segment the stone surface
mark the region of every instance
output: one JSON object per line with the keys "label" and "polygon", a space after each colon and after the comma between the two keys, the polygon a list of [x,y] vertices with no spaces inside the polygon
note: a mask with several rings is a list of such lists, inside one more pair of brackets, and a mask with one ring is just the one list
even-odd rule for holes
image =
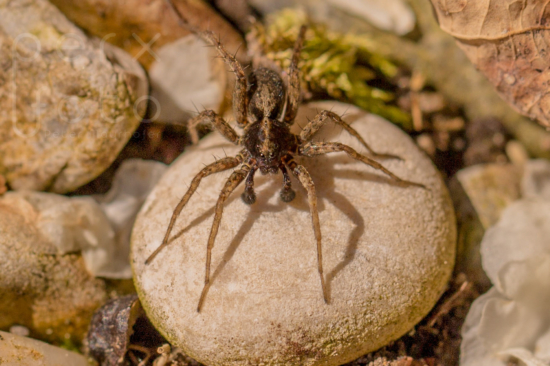
{"label": "stone surface", "polygon": [[410,7],[405,1],[399,0],[327,0],[327,2],[336,8],[354,16],[363,18],[377,27],[384,30],[391,31],[400,35],[404,35],[411,32],[415,28],[416,21],[414,13]]}
{"label": "stone surface", "polygon": [[188,119],[196,114],[196,106],[200,106],[205,109],[219,111],[224,100],[228,84],[228,79],[233,77],[227,72],[225,64],[215,49],[206,44],[194,35],[189,35],[159,48],[157,52],[158,58],[151,66],[149,70],[149,75],[151,83],[151,98],[155,112],[150,118],[154,120],[159,120],[165,122],[179,123]]}
{"label": "stone surface", "polygon": [[[51,2],[60,8],[68,18],[90,33],[122,48],[136,58],[148,71],[151,84],[150,114],[148,118],[157,122],[181,123],[190,117],[196,110],[195,105],[221,112],[228,106],[227,101],[234,83],[232,74],[227,72],[227,68],[215,49],[207,47],[178,22],[178,18],[164,0],[82,0],[75,3],[64,0],[52,0]],[[201,0],[172,1],[194,26],[200,29],[212,31],[219,36],[225,48],[242,62],[246,62],[246,46],[242,37],[234,27],[211,7],[209,2]]]}
{"label": "stone surface", "polygon": [[458,223],[457,271],[465,273],[470,281],[475,282],[479,290],[488,290],[490,282],[481,265],[480,244],[486,230],[497,222],[505,208],[520,197],[521,167],[511,164],[480,164],[460,170],[449,184],[456,210]]}
{"label": "stone surface", "polygon": [[20,210],[36,229],[41,237],[55,246],[60,254],[76,253],[81,252],[87,271],[94,276],[113,278],[129,278],[128,251],[129,244],[122,241],[117,240],[115,231],[106,215],[102,210],[99,204],[89,197],[68,197],[51,193],[28,191],[13,191],[7,193],[0,199],[0,203],[13,209]]}
{"label": "stone surface", "polygon": [[486,229],[493,225],[497,222],[505,208],[511,203],[519,198],[520,194],[521,168],[511,164],[482,164],[463,169],[457,173],[456,177],[468,195],[483,227]]}
{"label": "stone surface", "polygon": [[[79,254],[71,253],[61,254],[57,246],[51,241],[55,238],[75,239],[76,235],[62,235],[54,230],[54,226],[45,227],[40,224],[47,224],[47,217],[40,218],[41,213],[36,207],[51,206],[61,203],[54,199],[48,199],[43,196],[54,196],[67,200],[69,198],[43,193],[30,193],[35,199],[21,197],[22,193],[9,192],[0,201],[0,329],[7,329],[14,324],[23,325],[29,329],[31,336],[57,342],[74,342],[78,344],[83,338],[93,313],[107,298],[107,291],[104,281],[94,278],[86,269],[83,258]],[[76,228],[66,228],[65,234],[69,233],[76,234]],[[81,223],[83,234],[86,224]]]}
{"label": "stone surface", "polygon": [[538,159],[527,161],[524,167],[524,172],[521,183],[522,196],[525,198],[542,198],[550,200],[550,161],[543,159]]}
{"label": "stone surface", "polygon": [[413,30],[416,23],[415,14],[407,3],[401,0],[282,0],[278,1],[258,0],[250,0],[251,5],[265,15],[284,8],[295,7],[299,7],[306,8],[309,15],[313,16],[316,20],[326,22],[334,21],[334,18],[343,18],[343,20],[353,18],[368,22],[381,29],[401,35],[407,34]]}
{"label": "stone surface", "polygon": [[89,39],[83,32],[64,17],[59,10],[45,0],[0,0],[0,96],[0,175],[4,175],[12,189],[48,190],[62,193],[75,189],[96,177],[108,167],[128,140],[139,123],[146,103],[137,103],[148,91],[147,80],[143,71],[137,62],[124,52],[98,40]]}
{"label": "stone surface", "polygon": [[110,243],[106,242],[99,245],[103,251],[102,255],[99,259],[108,266],[108,271],[103,271],[99,274],[103,277],[122,279],[131,279],[132,275],[129,262],[130,242],[131,232],[138,212],[148,195],[168,167],[164,164],[156,161],[137,159],[128,159],[123,162],[116,172],[110,189],[104,196],[96,197],[100,206],[114,231],[114,241]]}
{"label": "stone surface", "polygon": [[63,365],[80,366],[89,366],[87,359],[83,356],[67,350],[49,345],[45,343],[29,338],[23,337],[0,331],[0,364],[3,366],[59,366]]}
{"label": "stone surface", "polygon": [[[281,202],[278,195],[282,182],[282,176],[256,176],[257,202],[251,206],[245,205],[240,198],[242,186],[229,198],[213,251],[212,282],[201,313],[195,311],[203,285],[207,237],[211,226],[214,205],[228,172],[208,176],[184,210],[173,230],[173,241],[148,266],[143,263],[161,242],[173,210],[196,173],[215,156],[233,155],[240,149],[226,142],[217,134],[209,136],[174,163],[148,198],[137,219],[132,236],[131,262],[140,299],[149,317],[164,336],[191,356],[208,365],[340,365],[382,346],[404,334],[429,312],[444,289],[454,264],[456,230],[452,205],[444,184],[431,162],[414,144],[410,138],[393,125],[374,115],[366,115],[353,107],[334,103],[303,106],[295,128],[316,114],[315,109],[332,108],[336,113],[343,114],[377,151],[400,155],[405,160],[385,159],[382,164],[401,177],[426,185],[428,189],[414,187],[402,188],[393,184],[381,173],[339,154],[325,157],[299,159],[310,171],[318,192],[325,272],[330,296],[330,305],[323,302],[317,268],[315,244],[309,211],[303,188],[293,179],[298,196],[290,203]],[[363,151],[355,141],[339,128],[329,124],[316,139],[343,141]]]}

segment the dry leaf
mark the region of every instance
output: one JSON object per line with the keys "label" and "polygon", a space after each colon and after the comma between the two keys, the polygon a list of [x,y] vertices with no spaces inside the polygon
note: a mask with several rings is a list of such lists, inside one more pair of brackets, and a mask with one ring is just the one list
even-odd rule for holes
{"label": "dry leaf", "polygon": [[431,0],[442,29],[456,38],[457,42],[477,68],[482,71],[504,99],[521,113],[536,120],[545,127],[550,128],[550,10],[547,1],[531,0]]}

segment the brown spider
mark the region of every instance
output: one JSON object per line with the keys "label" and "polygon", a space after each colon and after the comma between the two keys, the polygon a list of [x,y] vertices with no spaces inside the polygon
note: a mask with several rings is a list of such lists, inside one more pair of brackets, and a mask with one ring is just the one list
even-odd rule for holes
{"label": "brown spider", "polygon": [[211,110],[205,110],[189,121],[189,129],[194,142],[198,139],[196,128],[199,123],[208,122],[229,141],[243,147],[237,156],[223,158],[203,168],[193,179],[189,188],[173,212],[171,219],[162,243],[146,260],[147,265],[166,246],[175,222],[182,210],[196,190],[203,178],[212,174],[239,167],[230,176],[223,187],[216,204],[214,218],[208,241],[204,285],[196,311],[200,312],[210,280],[211,253],[220,224],[225,201],[240,183],[246,181],[242,199],[247,204],[253,204],[256,199],[254,188],[254,175],[258,169],[263,174],[275,174],[281,171],[283,175],[283,186],[279,196],[285,203],[294,200],[295,193],[291,186],[289,171],[297,178],[306,190],[317,247],[318,268],[324,300],[328,305],[328,298],[323,271],[321,231],[317,206],[317,197],[314,184],[307,170],[293,159],[294,155],[310,157],[333,152],[345,152],[351,157],[385,173],[400,185],[424,187],[423,185],[403,180],[372,159],[359,153],[349,146],[336,142],[309,142],[326,121],[331,120],[355,137],[373,156],[385,158],[399,158],[395,156],[375,153],[357,132],[336,114],[326,110],[321,112],[305,126],[299,135],[291,134],[290,128],[297,114],[301,94],[299,70],[297,66],[306,31],[306,26],[301,27],[294,48],[290,65],[288,86],[285,94],[285,85],[282,78],[276,71],[263,67],[256,68],[247,78],[240,63],[233,56],[229,54],[211,31],[199,31],[190,25],[170,0],[166,0],[179,19],[181,24],[215,47],[222,58],[236,76],[236,83],[233,95],[233,108],[237,123],[245,131],[241,137],[224,119]]}

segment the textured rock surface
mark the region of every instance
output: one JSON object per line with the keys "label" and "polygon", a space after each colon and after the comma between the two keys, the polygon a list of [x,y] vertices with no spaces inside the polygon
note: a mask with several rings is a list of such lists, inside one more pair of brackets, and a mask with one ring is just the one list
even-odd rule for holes
{"label": "textured rock surface", "polygon": [[[87,271],[82,258],[79,254],[62,254],[52,241],[53,238],[76,239],[70,235],[62,235],[54,230],[54,226],[47,227],[47,218],[40,219],[40,213],[35,207],[49,204],[51,208],[58,201],[43,199],[39,203],[37,197],[30,202],[25,199],[14,197],[15,193],[8,193],[0,201],[0,329],[6,329],[15,324],[26,326],[31,332],[31,336],[60,342],[72,341],[78,343],[83,337],[93,313],[107,298],[107,290],[104,282],[91,276]],[[66,229],[66,233],[76,234],[77,229]],[[46,196],[56,196],[52,194],[40,193]],[[83,230],[87,224],[81,223]],[[65,197],[59,198],[69,200]],[[84,232],[79,233],[84,236]]]}
{"label": "textured rock surface", "polygon": [[82,31],[70,22],[52,5],[45,0],[13,1],[0,0],[0,96],[0,174],[5,176],[10,186],[15,189],[51,190],[57,192],[71,191],[93,179],[109,166],[139,123],[144,103],[135,105],[135,101],[147,94],[147,81],[139,64],[124,52],[102,43],[88,39]]}
{"label": "textured rock surface", "polygon": [[85,366],[89,365],[87,360],[84,356],[32,339],[15,335],[0,331],[0,358],[2,366],[33,366],[37,365],[44,366],[57,366],[62,365],[81,366]]}
{"label": "textured rock surface", "polygon": [[[304,190],[293,180],[298,195],[290,204],[279,201],[282,176],[256,176],[257,202],[252,206],[245,205],[240,198],[242,187],[229,198],[213,252],[212,283],[201,312],[197,314],[196,308],[203,284],[207,237],[210,229],[215,202],[228,172],[206,178],[183,212],[174,229],[172,243],[160,253],[150,265],[144,265],[145,260],[161,242],[174,207],[186,190],[193,176],[216,156],[235,154],[239,150],[217,135],[209,136],[174,163],[144,204],[133,231],[131,259],[140,300],[153,323],[174,345],[182,347],[189,355],[208,365],[290,365],[339,365],[380,347],[404,334],[430,310],[443,290],[453,268],[456,230],[451,202],[442,180],[430,161],[403,132],[377,116],[363,115],[352,107],[339,105],[334,110],[338,113],[348,112],[346,117],[376,150],[401,156],[404,160],[385,160],[383,164],[401,177],[427,185],[428,189],[397,187],[380,173],[339,154],[327,157],[300,159],[310,171],[318,191],[325,272],[330,295],[330,305],[323,302],[317,270],[314,237]],[[338,140],[360,149],[357,143],[339,129],[329,125],[317,138]],[[302,109],[297,124],[305,125],[305,116],[314,117],[316,109],[328,108],[334,104],[318,104]]]}
{"label": "textured rock surface", "polygon": [[[170,122],[181,122],[189,118],[195,111],[197,105],[218,111],[224,108],[228,92],[233,86],[233,75],[227,72],[227,68],[215,49],[207,47],[178,22],[177,16],[164,0],[82,0],[74,3],[64,0],[52,0],[51,2],[60,8],[68,18],[90,33],[124,49],[137,59],[148,71],[151,84],[151,119],[155,121]],[[204,0],[175,0],[174,3],[193,25],[200,29],[213,31],[216,35],[220,35],[224,47],[242,61],[246,58],[246,47],[241,35]]]}

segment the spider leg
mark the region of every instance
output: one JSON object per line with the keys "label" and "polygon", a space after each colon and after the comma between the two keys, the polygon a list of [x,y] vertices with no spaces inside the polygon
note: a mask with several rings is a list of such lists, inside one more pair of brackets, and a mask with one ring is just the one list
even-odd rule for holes
{"label": "spider leg", "polygon": [[244,164],[240,169],[233,172],[226,182],[218,198],[215,209],[215,214],[208,241],[207,250],[207,254],[205,270],[205,280],[203,289],[198,303],[197,312],[200,312],[210,281],[211,254],[215,239],[217,235],[221,220],[225,201],[238,185],[243,181],[250,171],[251,168],[246,164]]}
{"label": "spider leg", "polygon": [[335,142],[309,142],[299,148],[300,155],[308,156],[309,157],[334,152],[346,152],[349,156],[385,173],[387,175],[402,186],[415,186],[423,188],[427,188],[424,185],[405,180],[398,177],[379,163],[359,153],[352,148],[344,144]]}
{"label": "spider leg", "polygon": [[337,114],[331,111],[323,110],[312,119],[303,129],[300,134],[300,139],[304,142],[309,141],[318,130],[329,120],[342,127],[350,134],[356,138],[369,152],[372,156],[379,158],[392,158],[401,159],[400,157],[393,155],[376,153],[364,140],[358,132],[354,129]]}
{"label": "spider leg", "polygon": [[322,239],[317,204],[317,198],[314,184],[307,170],[302,165],[298,165],[294,160],[290,160],[287,164],[292,173],[298,178],[304,188],[307,190],[308,202],[312,219],[312,223],[317,245],[318,272],[320,277],[324,301],[328,305],[328,297],[323,270],[322,247]]}
{"label": "spider leg", "polygon": [[300,73],[298,66],[300,55],[302,49],[307,28],[304,24],[300,29],[299,34],[295,43],[290,66],[289,73],[288,98],[287,109],[284,118],[284,122],[290,125],[293,123],[297,113],[300,101],[301,94]]}
{"label": "spider leg", "polygon": [[250,56],[253,68],[255,70],[261,67],[268,68],[278,72],[280,75],[282,70],[273,60],[269,59],[266,55],[265,49],[263,45],[260,40],[265,38],[265,27],[255,18],[251,20],[251,25],[249,30],[245,36],[248,53],[249,57]]}
{"label": "spider leg", "polygon": [[198,136],[197,127],[200,123],[205,122],[210,122],[209,124],[215,129],[221,133],[225,138],[233,143],[238,145],[240,137],[236,132],[225,120],[212,110],[204,110],[197,115],[188,122],[188,129],[191,136],[192,141],[195,145],[198,141]]}
{"label": "spider leg", "polygon": [[280,192],[280,198],[285,202],[291,202],[295,197],[295,192],[291,187],[291,182],[290,177],[286,168],[283,164],[279,167],[282,172],[283,176],[283,187],[281,191]]}
{"label": "spider leg", "polygon": [[256,196],[254,190],[254,174],[256,173],[257,167],[255,166],[251,166],[250,171],[247,176],[245,184],[245,189],[241,196],[241,197],[244,202],[245,203],[249,205],[253,204],[256,200]]}
{"label": "spider leg", "polygon": [[236,79],[235,88],[233,94],[233,109],[237,123],[240,127],[244,127],[248,122],[247,118],[248,112],[249,97],[247,93],[248,84],[247,79],[242,66],[236,59],[234,56],[227,52],[227,51],[216,36],[212,31],[202,31],[192,25],[188,21],[172,2],[171,0],[166,0],[169,6],[174,12],[178,16],[180,24],[192,32],[197,35],[207,43],[215,47],[223,60],[230,68],[235,75]]}
{"label": "spider leg", "polygon": [[241,153],[234,157],[229,157],[221,159],[203,168],[193,179],[187,191],[174,210],[168,227],[161,245],[146,259],[145,264],[149,264],[163,248],[167,246],[170,235],[176,221],[182,210],[198,187],[202,179],[203,178],[212,174],[227,170],[238,166],[244,159]]}

